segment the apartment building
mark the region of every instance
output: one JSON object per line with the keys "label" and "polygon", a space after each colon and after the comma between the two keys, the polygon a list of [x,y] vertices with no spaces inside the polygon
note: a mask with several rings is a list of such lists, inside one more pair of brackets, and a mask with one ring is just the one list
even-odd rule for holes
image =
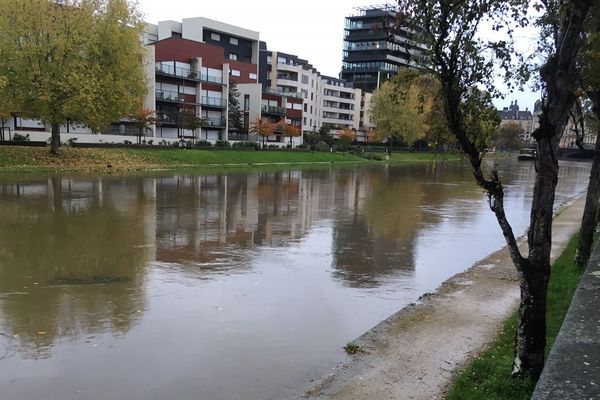
{"label": "apartment building", "polygon": [[414,32],[407,28],[393,28],[396,23],[396,7],[392,5],[356,7],[356,14],[346,17],[344,30],[343,61],[340,77],[366,92],[373,92],[381,83],[395,74],[400,68],[416,65],[415,61],[426,47],[413,41]]}
{"label": "apartment building", "polygon": [[[160,119],[154,136],[158,138],[197,138],[207,140],[247,140],[238,132],[232,133],[230,138],[228,115],[229,108],[228,97],[230,82],[242,85],[254,85],[258,87],[258,32],[251,31],[205,18],[184,18],[182,22],[170,21],[162,21],[148,28],[148,45],[154,47],[155,61],[154,88],[156,111]],[[187,110],[202,118],[202,127],[199,133],[188,130],[182,118]],[[243,123],[248,123],[245,117]]]}

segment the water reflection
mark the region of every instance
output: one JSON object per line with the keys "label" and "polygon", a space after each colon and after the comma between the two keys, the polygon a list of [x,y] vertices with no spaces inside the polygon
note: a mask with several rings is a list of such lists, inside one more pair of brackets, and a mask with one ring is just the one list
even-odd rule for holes
{"label": "water reflection", "polygon": [[100,332],[127,333],[136,322],[145,303],[142,283],[147,255],[143,210],[139,201],[128,203],[122,192],[116,196],[122,209],[101,204],[104,197],[111,197],[110,188],[104,187],[104,193],[100,182],[80,182],[54,177],[47,181],[25,185],[6,185],[2,187],[2,203],[0,213],[0,329],[14,338],[12,346],[17,342],[20,351],[29,357],[38,358],[49,357],[52,343],[61,338],[73,338]]}
{"label": "water reflection", "polygon": [[[52,398],[72,398],[77,390],[86,388],[89,398],[280,399],[283,388],[303,383],[314,367],[327,365],[333,352],[371,326],[503,244],[502,235],[468,169],[454,164],[445,165],[383,166],[334,169],[216,174],[167,174],[149,177],[50,177],[4,178],[0,185],[0,384],[7,398],[37,398],[60,386]],[[499,165],[507,188],[507,210],[518,235],[525,230],[534,175],[530,164],[508,163]],[[563,165],[557,204],[583,191],[588,180],[588,164]],[[126,374],[129,380],[107,387],[102,383]],[[58,369],[66,376],[77,376],[70,385],[51,371]],[[89,352],[91,344],[99,344],[100,353]],[[4,346],[11,357],[1,359]],[[88,372],[81,376],[82,365]]]}

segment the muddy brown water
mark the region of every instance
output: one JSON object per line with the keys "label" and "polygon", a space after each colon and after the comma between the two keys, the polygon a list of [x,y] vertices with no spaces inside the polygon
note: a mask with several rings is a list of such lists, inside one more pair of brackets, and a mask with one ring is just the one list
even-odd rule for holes
{"label": "muddy brown water", "polygon": [[[467,167],[450,163],[267,172],[234,172],[223,174],[165,174],[154,176],[40,176],[0,177],[0,398],[4,400],[43,399],[279,399],[297,396],[310,380],[322,376],[345,355],[341,347],[383,319],[503,245],[503,237]],[[508,161],[499,165],[506,184],[506,208],[516,233],[525,233],[534,174],[531,163]],[[565,163],[561,165],[557,207],[584,192],[589,175],[589,163]]]}

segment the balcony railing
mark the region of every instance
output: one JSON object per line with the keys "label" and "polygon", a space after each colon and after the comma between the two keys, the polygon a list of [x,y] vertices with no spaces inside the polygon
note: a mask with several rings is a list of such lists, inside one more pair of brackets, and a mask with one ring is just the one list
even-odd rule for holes
{"label": "balcony railing", "polygon": [[274,114],[281,115],[285,115],[286,111],[285,107],[271,106],[263,105],[260,110],[264,113]]}
{"label": "balcony railing", "polygon": [[294,92],[284,91],[280,89],[275,89],[270,88],[262,90],[265,91],[263,92],[270,93],[289,97],[302,98],[304,98],[303,97],[302,93],[296,92]]}
{"label": "balcony railing", "polygon": [[203,118],[202,121],[202,127],[207,127],[220,128],[225,127],[226,123],[225,119],[223,118]]}
{"label": "balcony railing", "polygon": [[226,108],[226,100],[224,99],[211,97],[203,96],[201,99],[201,105],[206,106],[220,108]]}
{"label": "balcony railing", "polygon": [[168,64],[160,63],[156,63],[155,66],[156,73],[163,75],[198,81],[200,80],[197,72],[192,72],[189,68],[177,67]]}
{"label": "balcony railing", "polygon": [[222,77],[211,75],[205,74],[201,74],[200,76],[200,80],[206,82],[221,84],[223,84],[223,80]]}
{"label": "balcony railing", "polygon": [[156,99],[159,100],[174,102],[181,102],[181,103],[185,102],[185,98],[183,93],[174,92],[174,91],[156,89],[155,92]]}

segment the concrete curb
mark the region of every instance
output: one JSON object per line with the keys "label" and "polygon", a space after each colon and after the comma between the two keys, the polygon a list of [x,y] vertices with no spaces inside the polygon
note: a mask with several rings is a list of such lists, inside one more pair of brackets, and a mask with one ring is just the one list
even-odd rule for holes
{"label": "concrete curb", "polygon": [[580,282],[539,381],[531,400],[567,400],[596,399],[600,398],[600,315],[598,311],[600,307],[600,241],[596,246]]}

